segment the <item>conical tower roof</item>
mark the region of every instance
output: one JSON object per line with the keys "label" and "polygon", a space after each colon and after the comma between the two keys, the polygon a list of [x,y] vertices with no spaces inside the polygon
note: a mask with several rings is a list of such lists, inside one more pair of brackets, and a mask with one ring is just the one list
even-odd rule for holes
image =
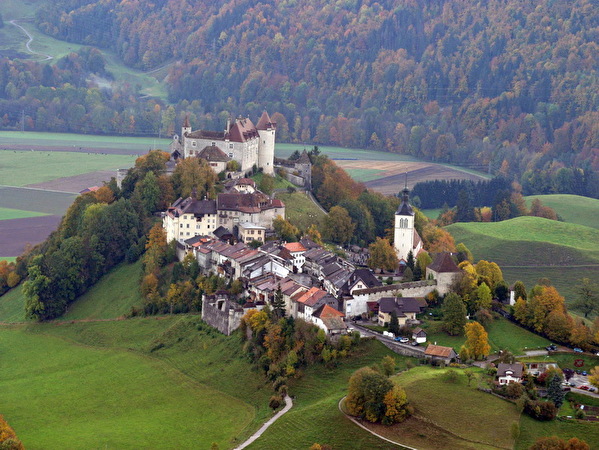
{"label": "conical tower roof", "polygon": [[406,176],[405,186],[402,192],[402,201],[397,210],[395,215],[413,216],[414,212],[410,204],[409,199],[409,190],[407,186],[407,171]]}
{"label": "conical tower roof", "polygon": [[271,120],[266,110],[264,110],[260,118],[256,127],[259,130],[266,130],[274,127],[274,125]]}

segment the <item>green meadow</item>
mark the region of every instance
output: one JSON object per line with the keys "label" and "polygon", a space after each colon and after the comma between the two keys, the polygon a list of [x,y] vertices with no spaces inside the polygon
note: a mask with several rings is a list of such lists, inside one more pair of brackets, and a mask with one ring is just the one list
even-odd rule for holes
{"label": "green meadow", "polygon": [[[418,159],[408,155],[402,155],[393,153],[363,149],[346,148],[333,146],[322,145],[318,145],[321,154],[325,154],[332,159],[347,159],[364,160],[387,161],[418,161]],[[286,158],[292,154],[296,150],[301,153],[303,150],[310,151],[314,145],[302,144],[276,143],[275,154],[277,157]]]}
{"label": "green meadow", "polygon": [[0,186],[0,207],[17,210],[57,215],[62,216],[73,202],[76,197],[76,194],[53,191],[6,186]]}
{"label": "green meadow", "polygon": [[[492,321],[486,328],[491,348],[491,352],[495,352],[506,349],[517,355],[523,354],[525,350],[530,349],[543,348],[552,342],[527,330],[503,318],[499,318]],[[466,337],[462,335],[455,336],[451,336],[440,330],[441,322],[425,322],[424,327],[427,331],[427,335],[428,343],[436,343],[440,345],[452,347],[459,353],[461,346],[466,342]]]}
{"label": "green meadow", "polygon": [[308,195],[300,192],[297,192],[292,194],[286,193],[278,193],[277,196],[286,206],[286,217],[290,222],[301,230],[305,231],[310,225],[315,224],[320,228],[325,215],[325,214],[311,199]]}
{"label": "green meadow", "polygon": [[599,229],[571,223],[566,223],[534,217],[519,217],[507,221],[491,223],[458,223],[445,227],[453,236],[456,242],[463,242],[474,254],[476,260],[482,259],[496,262],[502,269],[506,281],[510,284],[518,280],[523,281],[529,289],[541,278],[548,277],[561,294],[565,296],[567,301],[573,300],[575,295],[575,281],[583,277],[596,277],[599,272]]}
{"label": "green meadow", "polygon": [[107,154],[64,152],[16,151],[5,150],[0,153],[0,185],[19,186],[50,181],[58,178],[78,175],[103,170],[114,170],[125,167],[131,167],[134,163],[136,157],[124,155],[113,155]]}
{"label": "green meadow", "polygon": [[48,214],[32,211],[20,210],[16,209],[0,207],[0,220],[6,220],[23,218],[36,217],[47,215]]}
{"label": "green meadow", "polygon": [[[53,334],[56,324],[0,327],[3,361],[0,367],[0,410],[15,430],[26,448],[60,449],[119,448],[208,448],[214,441],[224,448],[231,446],[231,437],[243,431],[255,416],[253,408],[244,402],[215,388],[198,382],[148,353],[133,351],[118,346],[106,347],[82,344]],[[180,317],[154,322],[158,325],[156,333],[165,333]],[[138,320],[120,324],[130,332],[145,321]]]}
{"label": "green meadow", "polygon": [[[22,291],[22,282],[20,285],[12,289],[0,297],[0,323],[19,323],[25,321],[25,297]],[[6,257],[1,259],[7,259]]]}
{"label": "green meadow", "polygon": [[[467,379],[462,370],[454,369],[458,375],[457,382],[447,382],[443,376],[448,369],[439,369],[423,366],[411,369],[396,376],[392,379],[405,389],[409,400],[414,407],[417,415],[425,417],[439,427],[463,439],[459,448],[512,448],[514,442],[510,434],[511,425],[519,420],[519,413],[515,405],[478,390],[476,379],[468,386]],[[397,429],[398,437],[401,437],[401,424]]]}
{"label": "green meadow", "polygon": [[345,169],[349,176],[356,181],[361,182],[365,182],[373,180],[378,179],[383,170],[373,169]]}
{"label": "green meadow", "polygon": [[565,222],[573,223],[595,228],[599,228],[599,199],[595,199],[576,195],[560,194],[552,195],[538,195],[525,197],[527,207],[531,206],[532,200],[539,199],[543,205],[551,207],[556,211],[558,215],[562,217]]}

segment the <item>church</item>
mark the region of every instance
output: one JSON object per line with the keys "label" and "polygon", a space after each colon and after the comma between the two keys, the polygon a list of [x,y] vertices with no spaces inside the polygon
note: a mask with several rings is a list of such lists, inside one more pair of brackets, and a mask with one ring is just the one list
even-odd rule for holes
{"label": "church", "polygon": [[175,158],[202,157],[208,153],[214,155],[214,160],[208,160],[209,164],[214,167],[215,171],[220,172],[221,164],[234,160],[238,162],[243,173],[251,170],[254,165],[262,169],[264,173],[271,175],[274,173],[274,154],[276,127],[276,123],[272,122],[267,112],[265,110],[256,125],[248,118],[239,117],[233,121],[229,119],[223,131],[193,130],[187,117],[181,131],[181,136],[175,135],[170,146],[171,153]]}
{"label": "church", "polygon": [[402,192],[402,201],[395,214],[394,235],[394,245],[400,264],[407,262],[409,252],[411,251],[415,259],[423,247],[422,240],[415,228],[414,217],[414,212],[409,200],[409,190],[406,185]]}

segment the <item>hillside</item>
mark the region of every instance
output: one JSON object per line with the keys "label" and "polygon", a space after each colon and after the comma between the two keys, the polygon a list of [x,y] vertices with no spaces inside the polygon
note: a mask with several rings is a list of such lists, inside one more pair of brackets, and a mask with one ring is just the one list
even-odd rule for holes
{"label": "hillside", "polygon": [[599,268],[599,233],[597,229],[575,224],[554,221],[533,217],[519,217],[507,221],[491,223],[456,223],[445,228],[454,236],[456,242],[464,242],[477,258],[496,262],[502,268],[504,275],[509,284],[521,279],[530,289],[540,277],[548,277],[569,302],[575,295],[575,281],[583,277],[595,278]]}
{"label": "hillside", "polygon": [[553,208],[560,217],[566,222],[582,225],[595,228],[599,228],[599,200],[581,196],[564,194],[556,194],[552,195],[544,195],[530,196],[525,198],[528,208],[534,199],[539,199],[543,205]]}
{"label": "hillside", "polygon": [[[253,117],[266,107],[278,123],[281,140],[384,149],[443,162],[450,162],[518,174],[529,193],[545,193],[547,178],[561,193],[574,186],[596,196],[594,184],[568,184],[573,173],[556,177],[562,165],[583,167],[586,161],[597,171],[597,66],[597,13],[591,0],[576,0],[567,5],[547,0],[531,3],[512,0],[473,1],[351,1],[333,4],[322,0],[300,2],[233,0],[218,3],[186,0],[151,4],[112,0],[91,3],[87,0],[61,0],[41,9],[37,15],[38,28],[55,37],[114,50],[128,65],[148,70],[172,63],[167,81],[170,101],[177,103],[175,130],[186,113],[192,113],[192,126],[222,127],[223,113],[236,114],[241,110]],[[532,170],[543,171],[537,177]]]}

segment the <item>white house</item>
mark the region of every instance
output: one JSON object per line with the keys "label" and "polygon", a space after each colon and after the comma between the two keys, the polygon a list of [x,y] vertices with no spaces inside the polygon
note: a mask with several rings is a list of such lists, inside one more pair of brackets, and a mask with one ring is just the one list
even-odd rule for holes
{"label": "white house", "polygon": [[524,368],[521,363],[508,364],[504,363],[498,363],[497,374],[498,381],[500,385],[506,385],[513,382],[516,383],[521,383]]}

